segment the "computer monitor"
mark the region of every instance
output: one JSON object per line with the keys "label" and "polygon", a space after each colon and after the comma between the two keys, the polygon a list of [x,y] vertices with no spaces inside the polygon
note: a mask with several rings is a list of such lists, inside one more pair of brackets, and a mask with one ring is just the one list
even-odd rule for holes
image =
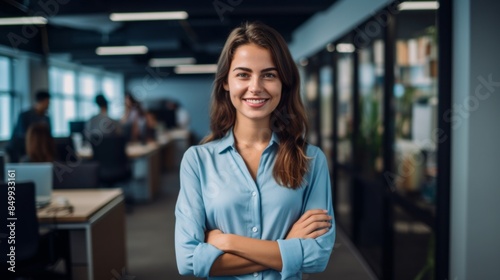
{"label": "computer monitor", "polygon": [[71,121],[69,122],[70,134],[79,133],[83,135],[84,133],[85,125],[85,121]]}
{"label": "computer monitor", "polygon": [[5,173],[11,173],[15,172],[15,182],[21,182],[30,181],[34,182],[36,190],[36,201],[37,207],[41,207],[45,206],[49,204],[51,200],[52,191],[53,187],[53,163],[9,163],[5,165]]}

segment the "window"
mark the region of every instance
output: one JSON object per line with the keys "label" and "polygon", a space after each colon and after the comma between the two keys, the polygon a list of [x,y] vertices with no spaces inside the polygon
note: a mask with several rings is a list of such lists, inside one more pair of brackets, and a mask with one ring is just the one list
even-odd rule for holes
{"label": "window", "polygon": [[85,73],[80,73],[79,78],[79,87],[80,91],[79,98],[79,118],[85,120],[90,118],[97,113],[97,109],[94,103],[94,98],[98,91],[99,90],[98,85],[98,81],[96,75]]}
{"label": "window", "polygon": [[108,113],[110,117],[118,120],[122,117],[123,113],[124,104],[123,87],[122,88],[123,82],[121,76],[117,75],[111,75],[103,77],[102,86],[102,90],[106,98],[108,99],[109,103]]}
{"label": "window", "polygon": [[0,56],[0,120],[0,140],[5,140],[9,139],[12,129],[12,110],[11,112],[12,104],[12,77],[11,60],[7,57]]}
{"label": "window", "polygon": [[54,136],[63,136],[69,134],[69,121],[75,119],[76,115],[75,88],[75,71],[52,67],[49,70],[49,79],[50,91],[52,95],[51,101],[50,112]]}
{"label": "window", "polygon": [[117,119],[121,117],[123,110],[123,79],[121,75],[116,75],[108,73],[98,73],[94,71],[69,69],[56,66],[52,66],[49,70],[49,77],[50,91],[52,95],[50,110],[50,114],[53,127],[53,136],[65,136],[69,135],[69,122],[79,120],[85,121],[89,119],[97,113],[98,109],[95,104],[94,99],[97,94],[103,93],[109,101],[109,115],[113,118]]}

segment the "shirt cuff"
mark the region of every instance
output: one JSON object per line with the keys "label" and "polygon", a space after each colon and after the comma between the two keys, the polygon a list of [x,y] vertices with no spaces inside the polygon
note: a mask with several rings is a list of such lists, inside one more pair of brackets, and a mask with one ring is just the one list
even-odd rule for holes
{"label": "shirt cuff", "polygon": [[302,266],[303,256],[302,247],[300,239],[294,238],[295,239],[283,240],[277,240],[279,247],[282,260],[282,269],[281,273],[282,279],[289,279],[295,277],[300,270]]}
{"label": "shirt cuff", "polygon": [[195,249],[193,255],[193,272],[194,276],[198,277],[207,278],[209,275],[210,270],[213,263],[218,257],[224,253],[224,252],[218,249],[214,246],[210,244],[206,243],[200,243]]}

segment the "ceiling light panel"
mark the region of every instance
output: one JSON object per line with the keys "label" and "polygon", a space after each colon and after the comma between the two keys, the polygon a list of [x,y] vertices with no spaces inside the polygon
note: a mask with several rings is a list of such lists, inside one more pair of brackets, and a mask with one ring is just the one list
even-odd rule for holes
{"label": "ceiling light panel", "polygon": [[184,57],[182,58],[156,58],[150,59],[149,64],[149,66],[154,67],[170,67],[180,65],[185,65],[192,64],[196,63],[196,59],[192,57]]}
{"label": "ceiling light panel", "polygon": [[166,20],[183,20],[188,18],[187,12],[181,11],[174,12],[157,12],[135,13],[112,13],[109,18],[113,21],[143,21]]}
{"label": "ceiling light panel", "polygon": [[145,46],[111,46],[107,47],[98,47],[96,50],[96,54],[99,55],[136,55],[145,54],[148,52],[148,48]]}
{"label": "ceiling light panel", "polygon": [[439,3],[436,1],[418,1],[412,2],[414,1],[410,2],[404,2],[402,3],[398,6],[399,10],[437,10],[439,7]]}
{"label": "ceiling light panel", "polygon": [[11,18],[0,18],[0,25],[43,25],[47,24],[47,19],[43,17],[13,17]]}
{"label": "ceiling light panel", "polygon": [[197,65],[178,65],[173,71],[177,74],[207,74],[216,73],[217,69],[217,64],[201,64]]}

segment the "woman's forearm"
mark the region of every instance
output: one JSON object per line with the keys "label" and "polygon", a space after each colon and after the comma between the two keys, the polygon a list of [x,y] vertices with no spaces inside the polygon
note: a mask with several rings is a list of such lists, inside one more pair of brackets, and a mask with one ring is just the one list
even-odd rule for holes
{"label": "woman's forearm", "polygon": [[210,270],[210,276],[220,276],[241,275],[260,271],[269,269],[269,267],[257,263],[234,254],[228,253],[224,253],[217,258],[214,262]]}
{"label": "woman's forearm", "polygon": [[282,260],[278,242],[274,241],[256,239],[232,234],[224,234],[224,242],[221,243],[222,251],[236,255],[275,270],[278,271],[282,271]]}

